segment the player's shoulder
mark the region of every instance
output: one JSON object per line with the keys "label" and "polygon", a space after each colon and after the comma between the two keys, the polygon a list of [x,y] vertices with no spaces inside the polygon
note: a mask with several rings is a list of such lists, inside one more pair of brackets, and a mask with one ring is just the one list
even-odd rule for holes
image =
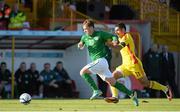
{"label": "player's shoulder", "polygon": [[125,35],[125,37],[132,37],[131,33],[129,32],[128,31]]}
{"label": "player's shoulder", "polygon": [[105,33],[104,31],[98,30],[99,31],[94,31],[95,35],[99,35]]}
{"label": "player's shoulder", "polygon": [[80,37],[83,38],[87,38],[89,36],[86,34],[84,34]]}
{"label": "player's shoulder", "polygon": [[97,34],[108,34],[110,33],[105,31],[99,30],[94,32]]}
{"label": "player's shoulder", "polygon": [[124,39],[128,39],[132,38],[131,34],[128,32],[123,36]]}

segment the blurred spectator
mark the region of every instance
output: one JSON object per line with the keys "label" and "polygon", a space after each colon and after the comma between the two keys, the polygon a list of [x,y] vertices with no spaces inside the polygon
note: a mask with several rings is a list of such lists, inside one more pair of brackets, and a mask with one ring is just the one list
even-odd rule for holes
{"label": "blurred spectator", "polygon": [[170,0],[170,7],[171,7],[180,12],[180,0]]}
{"label": "blurred spectator", "polygon": [[105,5],[105,19],[108,20],[109,19],[110,7],[107,5]]}
{"label": "blurred spectator", "polygon": [[31,67],[27,70],[27,74],[31,76],[32,77],[31,81],[32,85],[31,84],[32,96],[34,98],[39,98],[39,96],[37,95],[39,95],[40,81],[40,76],[39,72],[36,68],[36,64],[35,63],[31,63],[30,66]]}
{"label": "blurred spectator", "polygon": [[60,60],[59,62],[57,62],[55,67],[54,70],[56,74],[56,84],[58,84],[59,88],[59,95],[62,95],[62,97],[69,97],[69,98],[73,97],[72,87],[71,84],[72,86],[72,81],[68,74],[66,70],[64,69],[63,64]]}
{"label": "blurred spectator", "polygon": [[7,66],[5,62],[2,62],[0,68],[0,99],[1,97],[4,98],[10,98],[11,88],[11,73],[7,68]]}
{"label": "blurred spectator", "polygon": [[51,66],[50,63],[45,63],[44,65],[44,69],[42,70],[40,74],[40,78],[42,83],[40,87],[40,97],[44,97],[51,98],[56,97],[57,91],[59,90],[57,90],[59,86],[55,83],[56,81],[56,76],[55,72],[50,69]]}
{"label": "blurred spectator", "polygon": [[159,0],[160,3],[165,4],[168,6],[170,5],[170,0]]}
{"label": "blurred spectator", "polygon": [[[155,44],[153,44],[150,49],[149,49],[147,53],[146,52],[143,58],[143,61],[144,69],[148,78],[148,79],[158,81],[156,82],[160,82],[160,80],[161,76],[160,78],[161,70],[161,59],[160,55],[158,51],[158,46]],[[150,97],[155,98],[156,96],[156,98],[160,96],[160,95],[159,91],[154,90],[150,89],[152,90],[149,90]]]}
{"label": "blurred spectator", "polygon": [[21,94],[26,92],[27,93],[31,94],[32,96],[32,91],[31,86],[32,88],[32,81],[31,83],[32,77],[32,76],[27,73],[26,67],[26,63],[24,62],[22,62],[19,67],[17,71],[15,73],[15,79],[17,84],[18,96]]}
{"label": "blurred spectator", "polygon": [[19,2],[21,3],[26,7],[31,9],[31,13],[33,10],[33,0],[20,0]]}
{"label": "blurred spectator", "polygon": [[74,11],[76,11],[76,2],[74,1],[75,2],[70,2],[69,8]]}
{"label": "blurred spectator", "polygon": [[161,67],[162,65],[161,83],[165,85],[167,85],[168,84],[171,88],[173,92],[175,98],[176,97],[180,97],[179,95],[178,88],[175,82],[175,73],[176,75],[175,71],[175,67],[174,58],[172,53],[168,52],[168,47],[166,46],[165,45],[162,49],[162,54],[161,52],[162,59],[162,63]]}
{"label": "blurred spectator", "polygon": [[18,6],[18,5],[16,2],[13,6],[12,11],[10,15],[10,22],[8,27],[10,28],[8,29],[22,29],[25,21],[26,21],[26,17],[24,13],[21,11],[19,11]]}
{"label": "blurred spectator", "polygon": [[9,21],[10,17],[11,10],[9,6],[5,3],[5,0],[0,0],[0,29],[3,30],[7,30],[8,28]]}

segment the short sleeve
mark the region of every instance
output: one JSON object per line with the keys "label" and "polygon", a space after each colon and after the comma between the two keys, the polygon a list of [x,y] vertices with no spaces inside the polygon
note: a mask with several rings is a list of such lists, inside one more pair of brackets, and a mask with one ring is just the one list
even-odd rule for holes
{"label": "short sleeve", "polygon": [[82,36],[80,41],[84,43],[85,43],[85,36],[84,35]]}

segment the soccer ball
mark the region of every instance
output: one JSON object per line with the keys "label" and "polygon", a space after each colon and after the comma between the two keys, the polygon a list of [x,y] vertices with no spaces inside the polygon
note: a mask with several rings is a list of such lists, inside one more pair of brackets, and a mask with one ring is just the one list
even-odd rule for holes
{"label": "soccer ball", "polygon": [[20,95],[19,99],[20,103],[25,104],[25,105],[29,104],[31,100],[31,96],[27,93],[24,93]]}

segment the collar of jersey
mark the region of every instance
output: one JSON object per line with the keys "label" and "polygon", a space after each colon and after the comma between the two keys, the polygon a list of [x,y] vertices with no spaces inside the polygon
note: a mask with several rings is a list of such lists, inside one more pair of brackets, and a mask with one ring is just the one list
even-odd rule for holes
{"label": "collar of jersey", "polygon": [[96,32],[95,30],[92,35],[88,35],[87,34],[88,38],[93,38]]}

